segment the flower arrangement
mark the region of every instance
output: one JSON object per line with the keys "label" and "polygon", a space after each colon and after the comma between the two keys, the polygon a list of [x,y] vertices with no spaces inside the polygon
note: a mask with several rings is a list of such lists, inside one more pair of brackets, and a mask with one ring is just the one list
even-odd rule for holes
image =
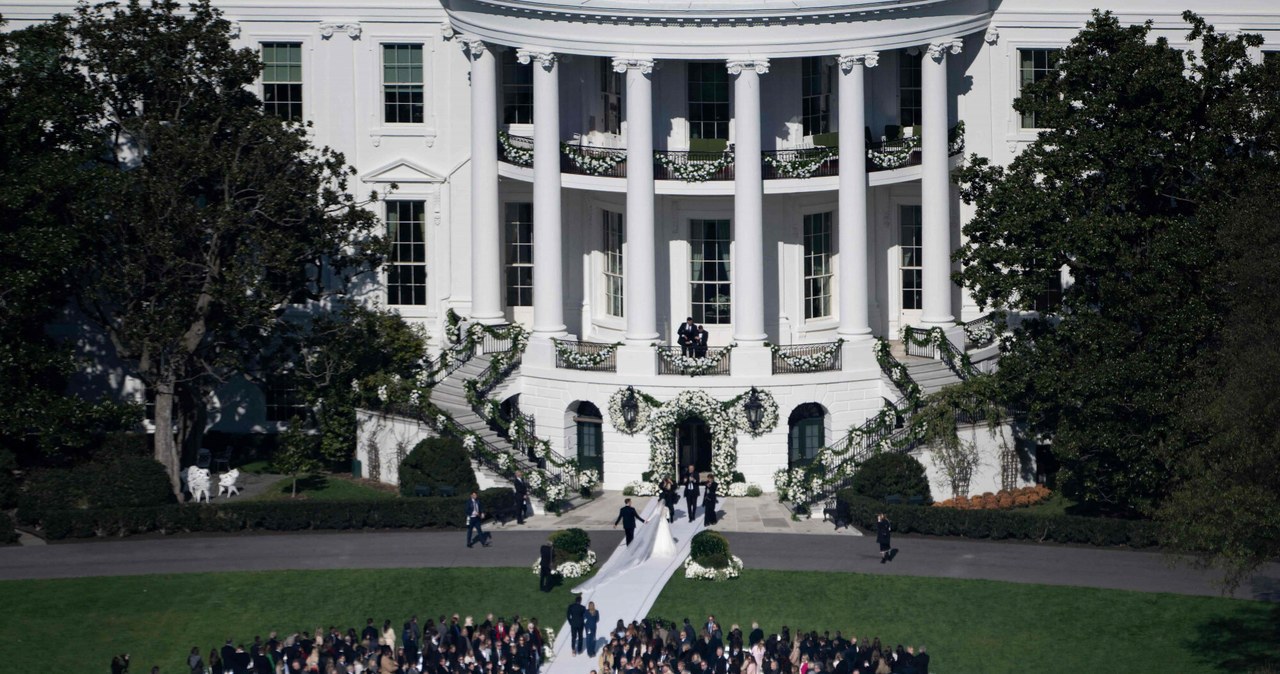
{"label": "flower arrangement", "polygon": [[445,315],[446,321],[444,330],[446,338],[450,343],[457,343],[461,341],[462,335],[461,325],[462,319],[452,308],[448,308]]}
{"label": "flower arrangement", "polygon": [[515,146],[511,141],[510,135],[503,131],[499,131],[498,135],[503,155],[510,163],[524,167],[531,167],[533,163],[533,150],[530,148],[523,148]]}
{"label": "flower arrangement", "polygon": [[745,482],[738,482],[729,485],[726,495],[732,497],[755,497],[761,495],[762,491],[758,484],[749,484]]}
{"label": "flower arrangement", "polygon": [[654,152],[656,161],[678,179],[687,182],[704,182],[714,178],[716,174],[733,165],[735,161],[734,152],[725,152],[718,158],[711,160],[688,160],[682,161],[663,152]]}
{"label": "flower arrangement", "polygon": [[795,157],[791,159],[781,159],[773,154],[764,154],[764,161],[773,167],[781,177],[794,178],[810,178],[826,162],[838,156],[838,148],[832,147],[817,147],[815,148],[796,151]]}
{"label": "flower arrangement", "polygon": [[903,167],[909,162],[912,152],[920,147],[920,136],[911,136],[903,139],[901,145],[892,149],[868,149],[867,156],[874,165],[882,169],[895,169]]}
{"label": "flower arrangement", "polygon": [[730,555],[728,559],[729,565],[723,568],[706,567],[699,564],[690,557],[684,565],[686,579],[698,579],[714,581],[723,581],[739,577],[740,573],[744,566],[742,560],[738,556]]}
{"label": "flower arrangement", "polygon": [[577,481],[581,488],[590,489],[597,485],[600,479],[599,474],[595,469],[588,469],[577,473]]}
{"label": "flower arrangement", "polygon": [[664,476],[672,476],[674,471],[674,459],[675,435],[679,422],[695,415],[707,422],[712,434],[712,471],[717,481],[730,485],[737,462],[735,421],[722,404],[701,390],[685,390],[653,411],[649,417],[649,436],[651,451],[649,469],[654,480],[659,480]]}
{"label": "flower arrangement", "polygon": [[773,396],[766,390],[757,389],[757,399],[763,407],[761,421],[758,428],[752,429],[747,417],[745,407],[748,400],[748,394],[743,394],[730,401],[727,407],[734,426],[754,438],[760,437],[770,432],[776,427],[779,417],[778,406]]}
{"label": "flower arrangement", "polygon": [[626,150],[601,150],[596,153],[588,153],[578,146],[567,143],[561,143],[561,150],[570,161],[584,173],[590,175],[603,175],[611,172],[622,162],[626,160]]}
{"label": "flower arrangement", "polygon": [[965,341],[980,345],[984,345],[992,343],[999,333],[999,329],[995,321],[991,320],[984,320],[969,324],[964,324]]}
{"label": "flower arrangement", "polygon": [[[580,561],[568,561],[552,568],[551,575],[558,575],[564,578],[578,578],[587,575],[596,564],[597,557],[594,551],[588,550]],[[534,575],[539,575],[541,571],[541,560],[533,562],[532,568]]]}
{"label": "flower arrangement", "polygon": [[708,356],[700,357],[677,355],[674,349],[658,348],[658,353],[664,362],[680,370],[682,374],[693,376],[702,375],[707,373],[718,367],[722,360],[726,357],[735,346],[734,342],[724,347],[713,351]]}
{"label": "flower arrangement", "polygon": [[965,147],[964,132],[964,121],[960,120],[950,131],[948,146],[948,152],[950,156],[962,153]]}
{"label": "flower arrangement", "polygon": [[810,372],[824,370],[831,367],[834,358],[840,351],[845,341],[842,337],[838,339],[818,353],[802,355],[795,355],[787,353],[781,346],[767,342],[765,344],[771,351],[774,356],[792,367],[805,372]]}
{"label": "flower arrangement", "polygon": [[587,369],[595,367],[603,363],[615,353],[617,349],[623,343],[619,342],[607,346],[593,353],[583,353],[557,339],[552,338],[552,342],[558,357],[573,367]]}
{"label": "flower arrangement", "polygon": [[615,429],[627,435],[633,435],[643,430],[647,427],[650,411],[654,406],[649,397],[637,392],[637,400],[638,410],[637,417],[634,427],[627,427],[622,410],[622,404],[628,390],[624,388],[616,391],[609,397],[608,410],[611,422]]}
{"label": "flower arrangement", "polygon": [[987,492],[983,494],[966,497],[951,498],[934,504],[935,507],[947,507],[963,510],[974,509],[1007,509],[1027,507],[1037,504],[1047,499],[1052,495],[1052,491],[1042,485],[1036,485],[1012,490],[1001,490],[995,493]]}
{"label": "flower arrangement", "polygon": [[[652,482],[642,481],[633,481],[624,486],[623,491],[624,495],[637,496],[653,496],[659,494],[659,485]],[[674,461],[674,454],[672,458]]]}

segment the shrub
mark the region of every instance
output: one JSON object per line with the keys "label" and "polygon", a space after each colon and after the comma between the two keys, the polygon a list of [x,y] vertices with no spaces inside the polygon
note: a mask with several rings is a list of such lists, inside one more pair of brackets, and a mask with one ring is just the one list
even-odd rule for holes
{"label": "shrub", "polygon": [[143,456],[128,455],[115,458],[107,462],[86,464],[75,470],[79,482],[83,485],[88,506],[93,508],[136,507],[167,504],[174,501],[172,486],[163,465],[153,459]]}
{"label": "shrub", "polygon": [[853,476],[851,487],[857,495],[883,502],[886,496],[893,494],[901,495],[904,499],[916,495],[923,496],[926,504],[932,501],[924,466],[916,459],[906,454],[883,453],[871,457],[861,465]]}
{"label": "shrub", "polygon": [[130,433],[121,432],[104,434],[98,441],[94,450],[95,459],[108,461],[124,457],[137,458],[145,458],[154,456],[152,435],[147,433]]}
{"label": "shrub", "polygon": [[6,514],[0,512],[0,544],[12,543],[18,541],[18,535],[15,529],[13,520]]}
{"label": "shrub", "polygon": [[693,537],[691,541],[691,556],[697,563],[707,566],[703,560],[716,555],[728,558],[729,552],[729,545],[727,540],[719,533],[704,530]]}
{"label": "shrub", "polygon": [[418,443],[401,464],[399,474],[401,495],[412,496],[416,485],[430,486],[435,494],[441,486],[453,486],[456,495],[463,496],[478,490],[478,484],[466,450],[457,438],[427,438]]}
{"label": "shrub", "polygon": [[590,545],[590,538],[587,532],[579,528],[570,528],[553,533],[549,539],[554,550],[562,550],[574,556],[575,561],[585,555]]}
{"label": "shrub", "polygon": [[34,470],[25,476],[17,501],[17,516],[20,523],[35,524],[43,521],[47,512],[79,507],[83,501],[82,485],[77,481],[71,469],[50,468]]}
{"label": "shrub", "polygon": [[1025,507],[1036,504],[1048,498],[1053,492],[1040,485],[1025,487],[1013,490],[1001,490],[993,495],[989,492],[969,498],[963,497],[948,499],[934,504],[935,506],[962,509],[1007,509]]}
{"label": "shrub", "polygon": [[700,565],[704,567],[719,569],[728,568],[730,564],[729,556],[717,553],[694,559]]}
{"label": "shrub", "polygon": [[16,457],[10,450],[0,448],[0,509],[9,508],[15,505],[18,493],[17,484],[14,472],[17,468]]}
{"label": "shrub", "polygon": [[982,497],[973,497],[969,509],[937,507],[927,508],[912,506],[884,506],[883,502],[860,496],[852,488],[839,491],[837,498],[843,516],[855,525],[874,530],[877,513],[884,512],[897,530],[903,533],[980,538],[1046,541],[1104,546],[1127,545],[1131,547],[1150,547],[1160,545],[1160,527],[1155,522],[1011,512],[983,508],[976,504]]}

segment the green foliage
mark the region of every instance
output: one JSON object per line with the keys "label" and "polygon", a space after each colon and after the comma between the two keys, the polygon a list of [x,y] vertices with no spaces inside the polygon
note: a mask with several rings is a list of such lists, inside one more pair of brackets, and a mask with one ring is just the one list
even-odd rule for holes
{"label": "green foliage", "polygon": [[453,437],[426,438],[418,443],[401,464],[399,472],[401,495],[412,496],[414,487],[418,485],[430,486],[435,494],[441,486],[452,486],[458,495],[465,495],[478,489],[478,484],[466,450],[458,439]]}
{"label": "green foliage", "polygon": [[851,488],[837,493],[838,506],[854,525],[874,531],[877,513],[885,513],[896,531],[929,535],[979,538],[1042,541],[1108,546],[1153,547],[1161,544],[1161,526],[1151,521],[1057,515],[1040,515],[1016,511],[959,509],[942,507],[886,506],[882,500],[875,500],[859,495]]}
{"label": "green foliage", "polygon": [[555,550],[562,550],[576,556],[575,559],[581,559],[589,549],[590,537],[587,532],[579,528],[570,528],[553,533],[548,539]]}
{"label": "green foliage", "polygon": [[86,464],[73,471],[78,482],[82,485],[87,505],[92,508],[131,507],[159,505],[173,502],[174,498],[167,474],[161,464],[149,457],[132,455],[113,458],[106,461]]}
{"label": "green foliage", "polygon": [[18,466],[13,452],[0,447],[0,509],[5,509],[15,506],[18,492],[16,478],[14,472]]}
{"label": "green foliage", "polygon": [[318,453],[319,445],[318,438],[308,434],[303,429],[303,422],[295,416],[290,421],[281,439],[279,447],[272,459],[272,464],[275,470],[292,477],[292,496],[296,496],[297,480],[299,476],[320,471],[324,467]]}
{"label": "green foliage", "polygon": [[[1151,33],[1151,25],[1123,27],[1111,13],[1097,13],[1061,53],[1057,75],[1024,87],[1014,108],[1033,115],[1045,130],[1005,169],[975,157],[960,173],[962,199],[975,207],[973,219],[963,227],[966,243],[954,256],[962,268],[955,276],[981,305],[1028,312],[1044,299],[1046,315],[1025,317],[1005,344],[998,379],[1003,401],[1024,412],[1032,434],[1050,438],[1063,467],[1058,484],[1069,498],[1098,509],[1123,512],[1146,511],[1164,495],[1178,467],[1182,412],[1178,400],[1194,386],[1190,362],[1211,342],[1220,322],[1221,287],[1210,281],[1221,252],[1203,207],[1233,201],[1250,175],[1276,172],[1278,81],[1249,60],[1248,50],[1261,44],[1257,35],[1225,37],[1188,13],[1193,50],[1178,49]],[[1065,268],[1073,282],[1059,297],[1044,294]]]}
{"label": "green foliage", "polygon": [[72,470],[63,468],[45,468],[30,471],[25,475],[18,495],[16,516],[20,523],[35,524],[43,520],[48,512],[79,507],[83,502],[82,486],[77,479]]}
{"label": "green foliage", "polygon": [[929,485],[924,466],[909,454],[882,453],[872,456],[860,465],[852,480],[851,489],[857,494],[883,503],[886,496],[893,494],[901,495],[904,499],[914,495],[923,496],[926,503],[932,501]]}
{"label": "green foliage", "polygon": [[6,513],[0,513],[0,544],[18,542],[19,536],[14,526],[13,520]]}
{"label": "green foliage", "polygon": [[[45,512],[41,525],[45,536],[51,540],[70,538],[125,536],[150,533],[333,530],[402,528],[413,529],[456,529],[462,525],[466,496],[410,499],[351,501],[236,502],[213,504],[177,504],[151,507],[61,510]],[[478,494],[484,510],[495,506],[509,495],[509,489],[490,489]]]}
{"label": "green foliage", "polygon": [[691,556],[697,563],[705,565],[702,560],[714,557],[727,558],[730,550],[728,541],[720,534],[714,531],[704,530],[693,537],[691,541]]}
{"label": "green foliage", "polygon": [[713,553],[704,556],[700,558],[696,559],[697,563],[703,567],[719,569],[728,568],[730,565],[730,560],[727,554]]}

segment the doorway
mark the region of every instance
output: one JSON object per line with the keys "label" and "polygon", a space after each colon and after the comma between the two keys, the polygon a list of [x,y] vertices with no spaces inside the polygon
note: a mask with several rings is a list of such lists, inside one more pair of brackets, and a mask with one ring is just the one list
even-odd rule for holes
{"label": "doorway", "polygon": [[704,420],[695,416],[681,421],[678,428],[677,437],[677,459],[676,474],[680,476],[684,467],[692,464],[698,473],[711,472],[712,440],[710,428]]}

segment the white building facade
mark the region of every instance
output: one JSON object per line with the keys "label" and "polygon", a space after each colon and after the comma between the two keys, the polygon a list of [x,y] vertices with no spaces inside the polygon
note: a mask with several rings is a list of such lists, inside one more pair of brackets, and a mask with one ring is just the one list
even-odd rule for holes
{"label": "white building facade", "polygon": [[[1012,110],[1020,85],[1052,71],[1054,54],[1082,28],[1094,4],[1075,0],[701,0],[681,3],[641,0],[315,0],[305,3],[223,0],[218,3],[235,27],[237,44],[260,50],[267,65],[260,87],[266,106],[280,115],[313,123],[315,142],[341,150],[358,171],[360,189],[391,194],[381,204],[394,252],[369,297],[428,327],[441,349],[447,310],[485,324],[520,323],[532,331],[521,365],[504,388],[558,454],[583,455],[603,470],[605,488],[620,488],[649,468],[649,436],[619,432],[608,411],[610,398],[628,385],[661,402],[695,389],[725,402],[756,386],[777,401],[779,420],[770,432],[737,437],[736,470],[770,491],[774,471],[802,461],[900,396],[872,356],[875,336],[895,340],[904,327],[942,328],[958,346],[964,342],[962,324],[984,313],[950,278],[967,211],[957,195],[951,172],[971,152],[1005,164],[1036,136],[1036,123]],[[1193,7],[1221,30],[1260,32],[1269,44],[1280,43],[1280,5],[1247,0],[1226,0]],[[676,328],[689,316],[708,331],[713,356],[734,345],[709,373],[689,377],[660,345],[674,345]],[[1176,45],[1186,41],[1181,7],[1150,0],[1124,0],[1112,9],[1127,23],[1147,21]],[[69,7],[64,3],[18,0],[3,12],[18,27]],[[701,430],[681,425],[676,460],[710,461]],[[595,353],[612,352],[601,368],[570,368],[560,351]],[[796,356],[817,354],[826,364],[797,373],[769,345]]]}

